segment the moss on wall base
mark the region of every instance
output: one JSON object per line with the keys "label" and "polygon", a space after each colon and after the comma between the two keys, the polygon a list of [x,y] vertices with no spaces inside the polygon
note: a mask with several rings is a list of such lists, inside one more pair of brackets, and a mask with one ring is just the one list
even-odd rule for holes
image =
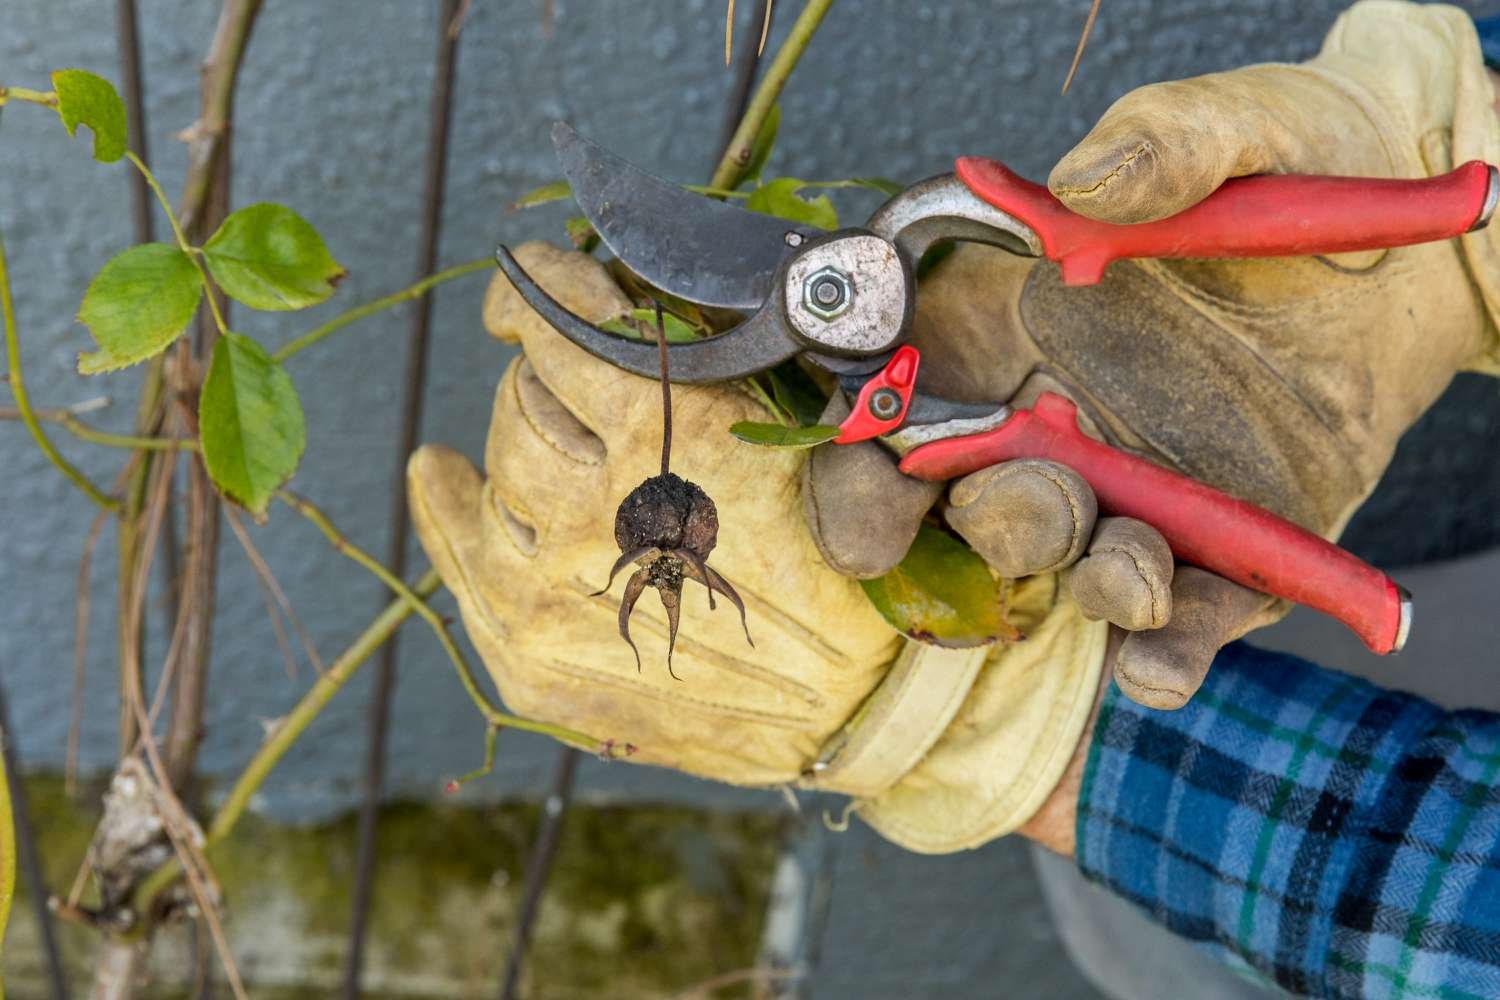
{"label": "moss on wall base", "polygon": [[[753,964],[782,821],[766,814],[705,812],[681,808],[573,806],[566,819],[551,881],[537,920],[523,996],[599,998],[662,997],[716,975]],[[380,859],[367,950],[365,995],[372,998],[475,997],[495,994],[517,912],[527,847],[538,812],[535,803],[476,808],[400,803],[383,809],[380,824]],[[226,927],[242,973],[255,998],[282,1000],[333,995],[342,976],[354,855],[353,816],[315,827],[290,827],[248,816],[214,856],[228,903]],[[97,818],[97,789],[70,801],[55,777],[31,777],[26,783],[49,886],[66,893]],[[1,963],[8,998],[46,997],[41,954],[26,898],[18,898]],[[147,996],[187,996],[194,966],[193,928],[179,925],[161,933],[154,955],[155,985]],[[73,993],[85,993],[97,938],[86,929],[58,924]]]}

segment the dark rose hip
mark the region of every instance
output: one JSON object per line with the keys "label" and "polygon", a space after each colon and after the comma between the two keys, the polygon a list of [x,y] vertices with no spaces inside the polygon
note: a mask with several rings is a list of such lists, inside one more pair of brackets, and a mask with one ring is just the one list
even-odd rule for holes
{"label": "dark rose hip", "polygon": [[662,330],[661,307],[657,305],[657,334],[660,347],[664,426],[661,473],[642,482],[624,499],[617,510],[614,529],[615,540],[622,554],[610,570],[609,579],[601,594],[608,590],[618,572],[632,562],[639,567],[628,580],[619,613],[619,632],[635,654],[638,670],[640,666],[639,652],[629,634],[628,621],[638,599],[648,586],[656,588],[669,621],[668,671],[676,679],[670,665],[679,623],[682,584],[686,578],[696,580],[708,590],[710,610],[715,610],[714,591],[728,598],[739,610],[747,641],[751,642],[742,601],[729,582],[706,564],[717,540],[718,520],[715,504],[702,488],[670,472],[671,412],[666,343]]}

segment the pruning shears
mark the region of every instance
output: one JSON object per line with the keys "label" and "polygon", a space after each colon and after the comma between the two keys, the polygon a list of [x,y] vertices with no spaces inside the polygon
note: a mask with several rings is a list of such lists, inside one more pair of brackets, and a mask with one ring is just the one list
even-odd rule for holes
{"label": "pruning shears", "polygon": [[[1450,238],[1487,225],[1500,197],[1500,170],[1477,160],[1436,178],[1405,180],[1299,175],[1263,175],[1229,180],[1208,198],[1175,216],[1137,225],[1110,225],[1072,213],[1047,190],[988,158],[960,157],[953,172],[923,181],[886,201],[862,227],[825,232],[702,197],[641,170],[559,123],[552,132],[557,155],[577,203],[606,246],[635,274],[671,294],[698,304],[747,311],[745,321],[720,336],[669,346],[671,381],[703,384],[744,378],[799,355],[834,375],[852,407],[833,441],[836,446],[875,439],[900,456],[900,471],[925,480],[946,480],[1015,458],[1047,459],[1072,467],[1093,486],[1101,511],[1145,520],[1166,538],[1176,558],[1256,590],[1318,610],[1343,622],[1376,654],[1400,650],[1411,626],[1411,596],[1385,574],[1323,538],[1258,506],[1083,434],[1073,401],[1045,392],[1031,408],[955,402],[919,390],[920,355],[907,340],[914,311],[917,264],[929,248],[944,240],[978,242],[1057,262],[1065,285],[1093,285],[1111,262],[1123,258],[1264,257],[1324,254],[1394,247]],[[602,331],[563,308],[533,281],[504,246],[497,249],[498,264],[526,301],[569,341],[613,365],[651,378],[658,373],[658,346]]]}

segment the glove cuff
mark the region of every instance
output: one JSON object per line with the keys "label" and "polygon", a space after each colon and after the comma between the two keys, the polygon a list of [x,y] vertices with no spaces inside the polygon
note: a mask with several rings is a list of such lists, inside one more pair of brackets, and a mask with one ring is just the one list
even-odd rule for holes
{"label": "glove cuff", "polygon": [[1086,620],[1052,573],[1014,583],[1009,600],[1010,617],[1026,634],[1024,641],[978,650],[950,650],[909,642],[891,671],[844,730],[829,743],[801,782],[805,786],[858,796],[854,809],[881,835],[907,849],[924,853],[945,853],[976,846],[1017,829],[1033,816],[1061,779],[1082,735],[1095,699],[1106,652],[1108,625]]}

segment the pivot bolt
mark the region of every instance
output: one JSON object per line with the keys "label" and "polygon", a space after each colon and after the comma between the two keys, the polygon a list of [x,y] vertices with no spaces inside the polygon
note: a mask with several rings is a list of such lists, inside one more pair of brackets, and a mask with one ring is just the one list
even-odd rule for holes
{"label": "pivot bolt", "polygon": [[900,414],[902,406],[902,399],[898,392],[888,387],[881,387],[871,394],[868,401],[868,411],[877,419],[884,421],[893,419]]}
{"label": "pivot bolt", "polygon": [[812,273],[805,279],[803,287],[803,303],[806,309],[815,316],[825,321],[830,321],[847,311],[854,297],[853,288],[847,275],[833,266],[825,266]]}

